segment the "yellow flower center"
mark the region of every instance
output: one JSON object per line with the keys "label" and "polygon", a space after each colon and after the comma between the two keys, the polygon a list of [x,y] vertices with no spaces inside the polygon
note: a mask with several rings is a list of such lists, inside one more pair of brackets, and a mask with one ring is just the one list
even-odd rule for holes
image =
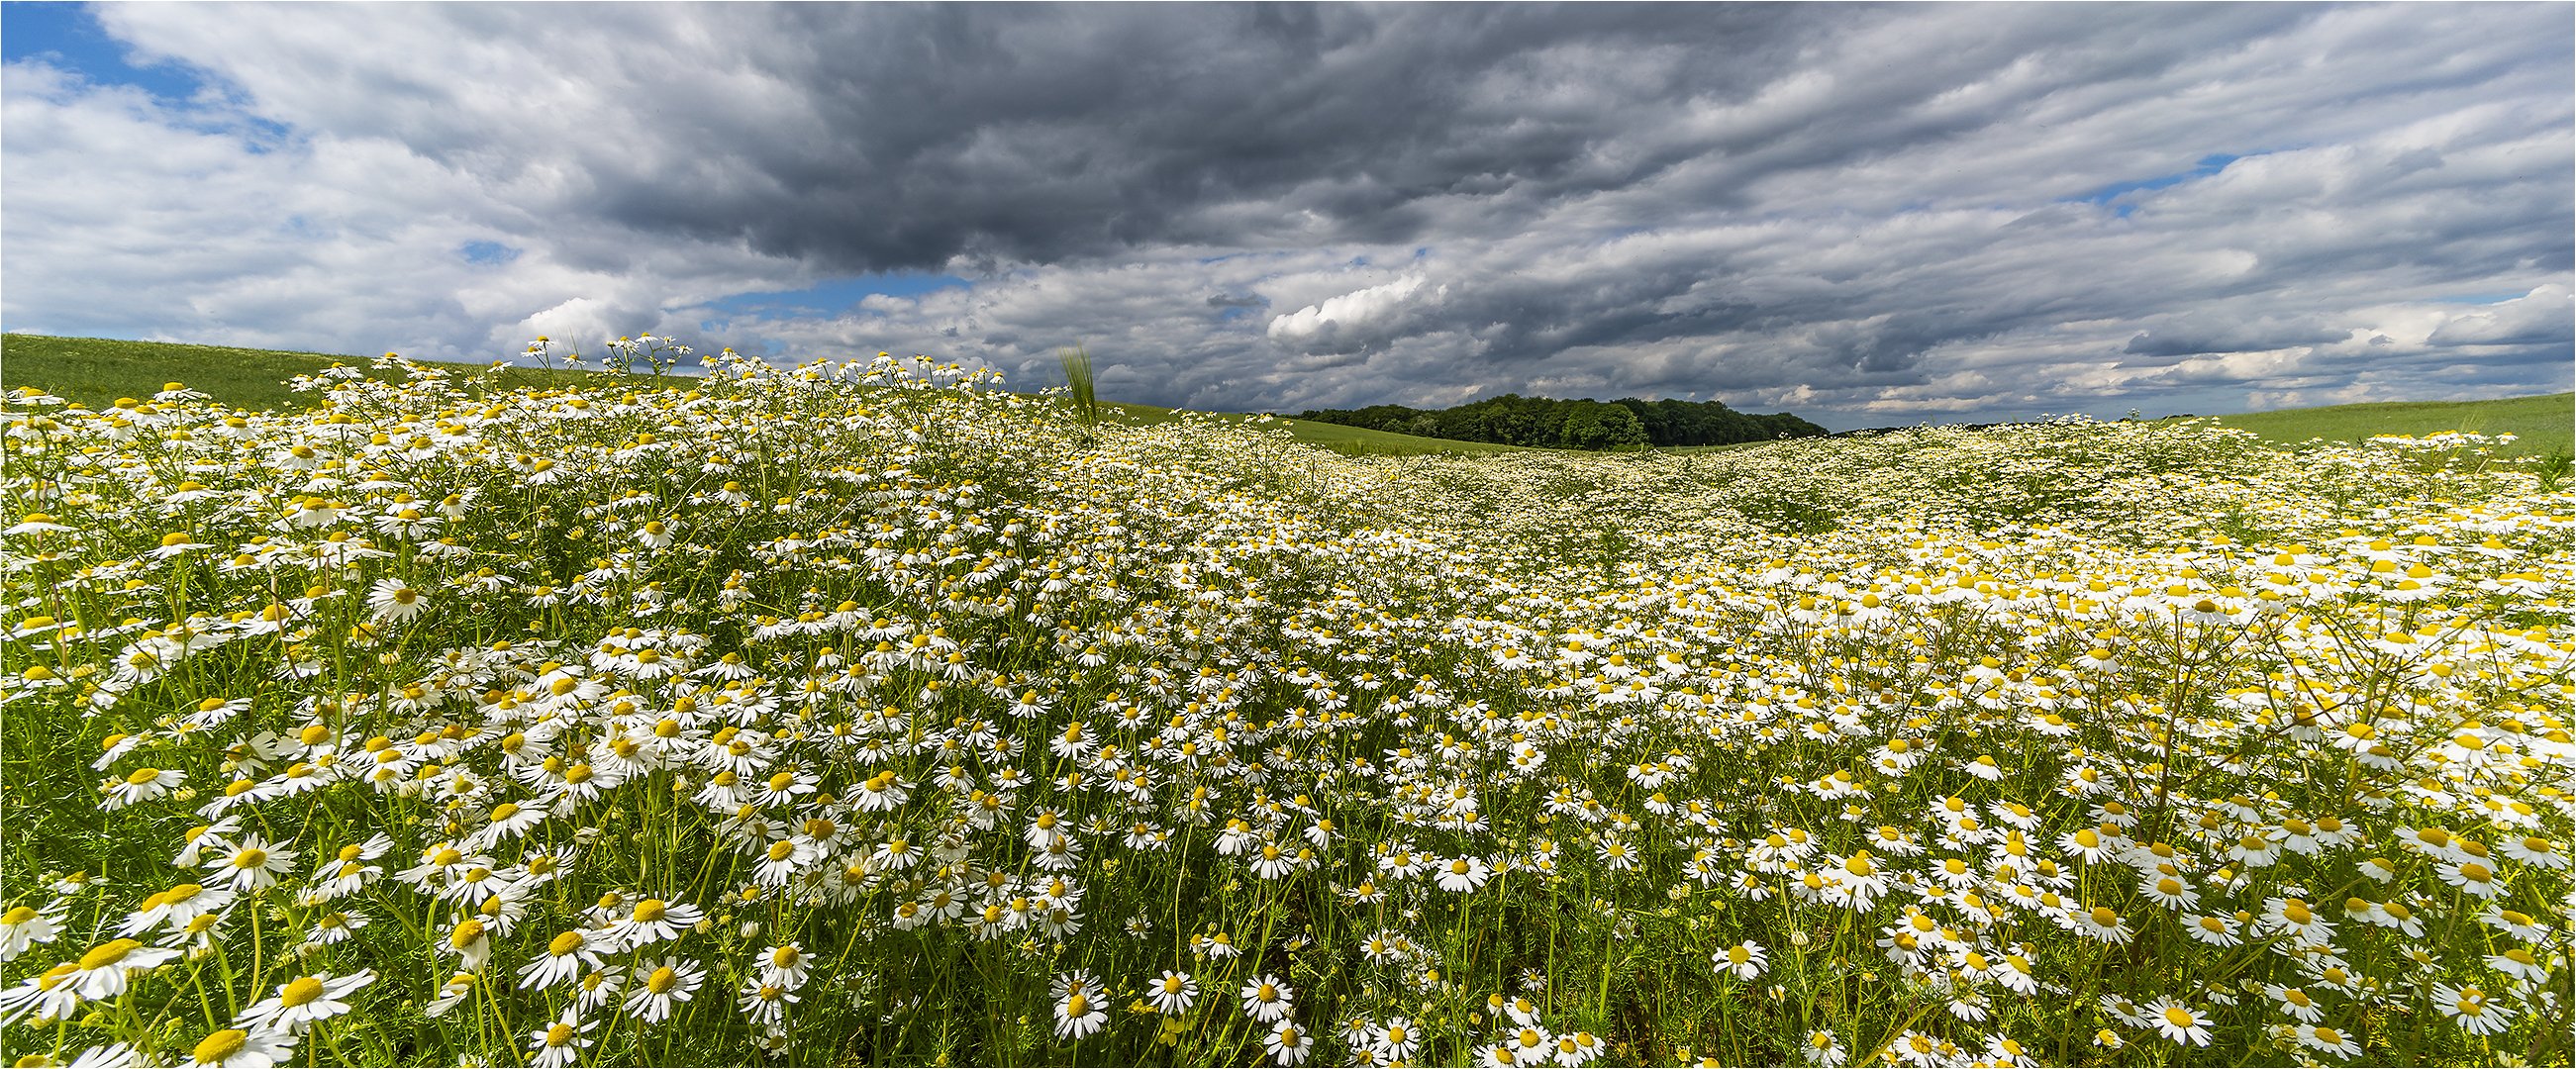
{"label": "yellow flower center", "polygon": [[324,984],[316,977],[307,976],[298,978],[283,986],[279,996],[282,1007],[296,1007],[306,1005],[321,997],[324,991]]}
{"label": "yellow flower center", "polygon": [[193,1048],[192,1056],[196,1063],[209,1065],[218,1064],[240,1052],[247,1046],[248,1033],[244,1030],[227,1028],[220,1030],[208,1036]]}
{"label": "yellow flower center", "polygon": [[133,950],[143,946],[138,940],[120,938],[91,949],[78,960],[78,968],[85,971],[108,967],[121,961]]}

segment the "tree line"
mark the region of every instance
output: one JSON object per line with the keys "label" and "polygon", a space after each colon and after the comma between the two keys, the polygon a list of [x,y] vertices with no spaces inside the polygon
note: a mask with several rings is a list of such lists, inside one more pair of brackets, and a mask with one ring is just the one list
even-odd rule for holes
{"label": "tree line", "polygon": [[1562,400],[1506,394],[1444,409],[1426,410],[1388,403],[1347,410],[1308,410],[1293,418],[1444,439],[1525,446],[1595,450],[1628,449],[1656,446],[1715,445],[1827,434],[1825,428],[1788,413],[1760,415],[1737,412],[1718,401],[1692,402],[1675,399]]}

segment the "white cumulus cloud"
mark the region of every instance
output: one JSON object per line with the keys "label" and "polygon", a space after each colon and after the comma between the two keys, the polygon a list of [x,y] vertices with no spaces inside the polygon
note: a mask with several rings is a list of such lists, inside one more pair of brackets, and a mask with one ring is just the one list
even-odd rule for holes
{"label": "white cumulus cloud", "polygon": [[[1343,294],[1274,318],[1266,329],[1269,337],[1286,341],[1339,340],[1373,333],[1391,324],[1426,283],[1423,275],[1409,274],[1387,283]],[[1446,286],[1439,287],[1425,298],[1433,301],[1446,294]]]}

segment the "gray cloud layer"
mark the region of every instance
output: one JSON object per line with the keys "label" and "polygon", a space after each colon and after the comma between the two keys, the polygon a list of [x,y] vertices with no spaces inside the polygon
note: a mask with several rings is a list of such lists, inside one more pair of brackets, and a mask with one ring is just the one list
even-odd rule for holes
{"label": "gray cloud layer", "polygon": [[[1039,379],[1058,345],[1087,342],[1113,397],[1234,408],[1458,400],[1496,391],[1711,396],[1845,424],[2074,410],[2223,409],[2389,397],[2471,396],[2568,388],[2576,224],[2576,16],[2562,4],[2437,6],[839,6],[108,6],[98,16],[141,57],[196,67],[217,90],[180,106],[22,62],[6,72],[6,312],[12,329],[100,330],[297,347],[499,356],[541,330],[584,337],[652,330],[800,356],[897,349],[975,360]],[[975,284],[832,311],[746,310],[723,299],[888,269],[962,274]]]}

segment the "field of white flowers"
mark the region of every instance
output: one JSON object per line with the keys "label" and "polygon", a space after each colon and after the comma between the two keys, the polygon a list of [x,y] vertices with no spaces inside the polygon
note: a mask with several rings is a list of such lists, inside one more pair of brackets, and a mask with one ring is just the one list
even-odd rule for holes
{"label": "field of white flowers", "polygon": [[589,389],[503,393],[418,367],[401,386],[338,378],[311,412],[245,416],[178,389],[100,413],[15,395],[7,414],[0,692],[0,1051],[24,1064],[1789,1064],[2568,1063],[2576,499],[2461,438],[2280,453],[2211,426],[2086,423],[1793,442],[1704,455],[1344,458],[1235,426],[1098,427],[979,375],[884,358],[787,372],[724,359],[707,378],[606,377]]}

